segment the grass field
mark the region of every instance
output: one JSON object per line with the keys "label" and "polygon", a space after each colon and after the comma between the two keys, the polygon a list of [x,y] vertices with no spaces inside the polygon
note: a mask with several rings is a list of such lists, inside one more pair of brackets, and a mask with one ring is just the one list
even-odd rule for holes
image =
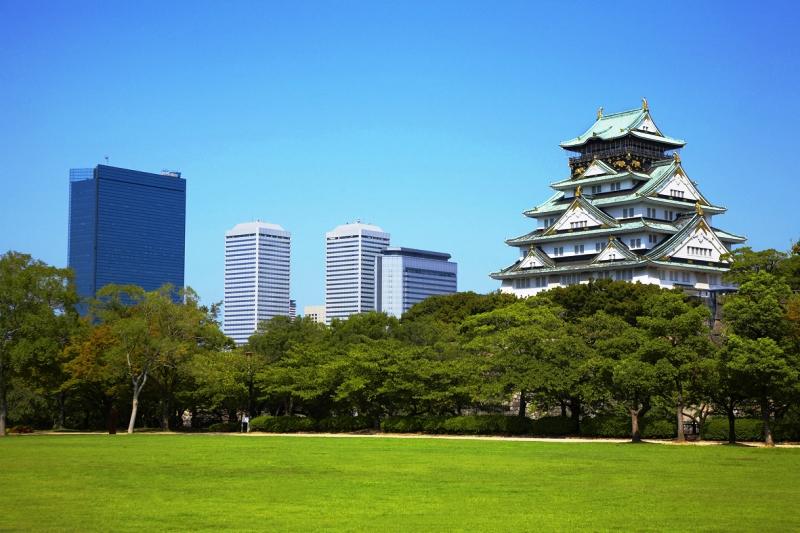
{"label": "grass field", "polygon": [[218,435],[73,435],[0,438],[0,530],[263,530],[477,531],[590,530],[800,530],[800,449],[762,449],[722,446],[667,446],[651,444],[558,443],[420,439],[291,437],[242,437]]}

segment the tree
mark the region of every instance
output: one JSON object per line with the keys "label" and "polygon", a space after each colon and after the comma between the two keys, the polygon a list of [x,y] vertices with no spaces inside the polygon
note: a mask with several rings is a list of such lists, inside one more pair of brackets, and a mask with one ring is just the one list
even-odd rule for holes
{"label": "tree", "polygon": [[102,323],[109,327],[114,343],[107,352],[110,364],[124,369],[131,383],[132,403],[128,432],[133,433],[138,410],[140,394],[151,376],[157,378],[161,401],[162,428],[169,429],[170,404],[176,383],[184,369],[184,365],[199,352],[220,350],[226,342],[209,310],[199,306],[195,295],[191,290],[181,291],[182,303],[173,301],[174,289],[168,284],[155,291],[147,292],[136,286],[108,285],[99,291],[93,310]]}
{"label": "tree", "polygon": [[780,342],[788,332],[788,326],[785,305],[791,294],[791,289],[780,277],[764,272],[757,272],[741,285],[737,293],[726,298],[723,307],[723,317],[728,329],[739,335],[750,339],[767,338]]}
{"label": "tree", "polygon": [[0,256],[0,437],[5,435],[8,412],[8,396],[12,381],[20,378],[32,369],[50,366],[54,358],[58,357],[60,349],[58,336],[54,338],[61,317],[74,312],[73,308],[77,299],[71,284],[71,275],[68,270],[52,267],[27,255],[11,251]]}
{"label": "tree", "polygon": [[564,345],[566,331],[565,322],[560,318],[561,309],[548,302],[540,300],[520,301],[520,302],[469,318],[464,323],[464,333],[467,340],[467,348],[479,354],[482,365],[481,374],[489,396],[499,399],[508,398],[513,394],[519,394],[520,400],[518,415],[524,418],[528,400],[536,395],[553,399],[561,389],[567,374],[560,358]]}
{"label": "tree", "polygon": [[647,361],[656,364],[670,365],[673,369],[670,373],[673,377],[672,386],[668,393],[675,408],[677,427],[677,442],[685,441],[683,419],[686,402],[687,387],[701,378],[703,363],[711,351],[708,325],[709,312],[706,307],[698,305],[693,306],[688,303],[684,294],[676,291],[661,291],[647,299],[644,316],[638,317],[637,322],[647,336],[647,341],[641,348]]}
{"label": "tree", "polygon": [[798,393],[798,370],[797,361],[790,360],[774,340],[769,338],[748,339],[734,334],[728,337],[725,348],[729,351],[728,368],[750,396],[758,400],[762,416],[764,441],[767,446],[774,446],[774,441],[770,421],[777,403]]}

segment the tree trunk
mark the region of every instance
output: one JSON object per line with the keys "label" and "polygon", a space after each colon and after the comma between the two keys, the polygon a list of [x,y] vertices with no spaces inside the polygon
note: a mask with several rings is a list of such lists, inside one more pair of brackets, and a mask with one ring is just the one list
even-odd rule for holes
{"label": "tree trunk", "polygon": [[170,408],[170,402],[167,400],[163,400],[161,406],[161,427],[163,431],[170,431],[170,417],[171,413]]}
{"label": "tree trunk", "polygon": [[631,436],[632,442],[637,443],[641,442],[641,437],[639,427],[639,409],[629,409],[631,417],[631,425],[632,429],[631,432]]}
{"label": "tree trunk", "polygon": [[524,418],[526,415],[527,403],[525,397],[525,391],[521,391],[520,394],[518,413],[518,417]]}
{"label": "tree trunk", "polygon": [[147,380],[147,374],[145,373],[140,379],[140,381],[136,380],[133,380],[133,389],[132,408],[128,428],[128,433],[132,434],[134,431],[135,422],[138,408],[138,399],[141,391]]}
{"label": "tree trunk", "polygon": [[774,442],[771,428],[770,423],[770,413],[769,402],[767,398],[762,398],[761,403],[761,410],[762,414],[763,426],[764,442],[767,447],[774,447]]}
{"label": "tree trunk", "polygon": [[138,408],[138,393],[135,393],[134,397],[132,401],[132,408],[127,432],[131,435],[134,431],[134,427]]}
{"label": "tree trunk", "polygon": [[55,429],[63,429],[65,421],[65,391],[60,391],[58,395],[58,406],[59,408],[58,413],[58,417],[55,424]]}
{"label": "tree trunk", "polygon": [[682,443],[685,442],[685,436],[683,422],[683,411],[684,405],[682,393],[679,390],[676,408],[677,429],[676,442]]}
{"label": "tree trunk", "polygon": [[570,401],[570,413],[572,421],[573,421],[576,434],[580,434],[580,418],[581,404],[580,399],[576,398],[572,398]]}
{"label": "tree trunk", "polygon": [[727,414],[729,427],[728,442],[730,444],[735,444],[736,442],[735,423],[736,421],[734,412],[732,408]]}

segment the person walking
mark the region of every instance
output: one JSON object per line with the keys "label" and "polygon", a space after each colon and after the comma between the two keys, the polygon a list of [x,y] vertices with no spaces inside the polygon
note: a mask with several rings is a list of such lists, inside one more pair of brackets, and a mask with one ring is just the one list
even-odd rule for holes
{"label": "person walking", "polygon": [[249,417],[247,414],[243,414],[241,422],[242,422],[242,432],[249,432]]}

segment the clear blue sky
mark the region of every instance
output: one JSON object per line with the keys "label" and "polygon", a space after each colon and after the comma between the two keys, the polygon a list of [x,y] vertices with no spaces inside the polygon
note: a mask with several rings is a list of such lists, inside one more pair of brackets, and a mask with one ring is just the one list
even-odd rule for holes
{"label": "clear blue sky", "polygon": [[549,196],[548,183],[567,176],[567,158],[557,144],[589,127],[599,105],[609,112],[637,107],[645,95],[657,124],[666,134],[689,140],[682,154],[685,169],[712,201],[730,208],[715,224],[748,237],[752,247],[785,249],[800,236],[800,211],[797,204],[800,67],[796,3],[436,2],[182,2],[34,2],[9,0],[0,4],[0,251],[15,248],[57,265],[67,264],[68,168],[95,166],[107,154],[112,165],[149,171],[180,169],[188,183],[186,280],[207,301],[222,300],[224,232],[238,222],[257,218],[281,224],[293,233],[292,293],[300,306],[324,302],[324,231],[359,217],[391,232],[393,244],[451,252],[460,266],[460,290],[491,291],[499,286],[487,274],[514,261],[517,253],[502,242],[533,228],[521,212]]}

